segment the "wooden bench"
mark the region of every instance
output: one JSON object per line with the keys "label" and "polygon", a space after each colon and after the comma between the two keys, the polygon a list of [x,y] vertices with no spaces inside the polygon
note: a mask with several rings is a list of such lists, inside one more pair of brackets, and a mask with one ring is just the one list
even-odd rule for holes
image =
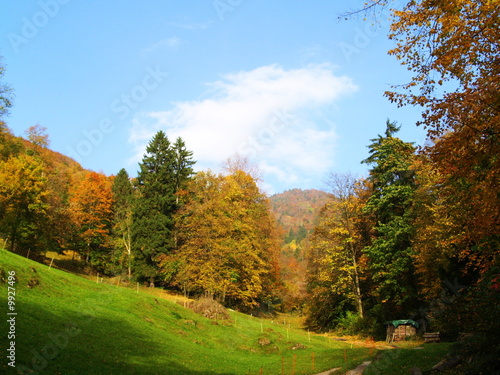
{"label": "wooden bench", "polygon": [[427,332],[426,334],[425,332],[423,336],[425,344],[426,343],[439,343],[440,341],[440,333],[438,332],[430,333],[432,332]]}

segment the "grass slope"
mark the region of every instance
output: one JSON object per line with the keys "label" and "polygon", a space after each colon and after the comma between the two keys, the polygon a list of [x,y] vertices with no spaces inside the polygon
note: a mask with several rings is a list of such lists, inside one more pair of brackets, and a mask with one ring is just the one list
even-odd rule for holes
{"label": "grass slope", "polygon": [[[231,311],[232,322],[215,322],[200,316],[174,302],[124,288],[94,282],[26,259],[6,251],[0,251],[0,308],[2,312],[0,338],[0,373],[52,374],[93,374],[260,374],[281,374],[283,363],[286,374],[311,374],[335,367],[350,369],[369,356],[369,349],[327,339],[323,336],[310,335],[302,330],[290,328]],[[10,271],[16,271],[16,324],[15,329],[16,369],[9,368],[6,356],[10,343],[7,337],[7,276]],[[312,368],[313,352],[314,356],[314,372]]]}

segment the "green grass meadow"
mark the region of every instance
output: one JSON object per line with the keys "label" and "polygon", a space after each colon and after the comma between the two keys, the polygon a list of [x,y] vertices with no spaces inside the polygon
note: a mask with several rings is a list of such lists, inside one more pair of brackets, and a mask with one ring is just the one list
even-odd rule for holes
{"label": "green grass meadow", "polygon": [[[340,366],[343,371],[354,367],[370,356],[370,348],[331,340],[325,336],[309,334],[303,330],[231,311],[231,321],[211,321],[176,303],[145,292],[96,282],[31,261],[6,251],[0,251],[0,304],[2,313],[0,339],[1,358],[0,372],[8,374],[83,374],[87,375],[112,374],[312,374]],[[10,328],[8,321],[8,274],[11,270],[16,272],[15,369],[8,365],[7,353],[10,345],[7,335]]]}

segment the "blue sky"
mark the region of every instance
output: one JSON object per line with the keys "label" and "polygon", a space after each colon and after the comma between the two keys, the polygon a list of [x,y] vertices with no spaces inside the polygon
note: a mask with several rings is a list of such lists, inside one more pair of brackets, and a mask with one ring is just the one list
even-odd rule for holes
{"label": "blue sky", "polygon": [[421,145],[425,139],[424,130],[414,125],[420,116],[417,108],[398,108],[382,96],[391,85],[409,81],[409,72],[387,53],[393,43],[387,39],[388,14],[381,14],[377,25],[361,20],[338,21],[339,14],[362,5],[362,1],[347,2],[320,0],[308,3],[297,0],[173,0],[119,1],[40,0],[29,2],[2,2],[0,13],[0,51],[6,70],[4,81],[12,86],[15,92],[14,106],[6,121],[15,134],[22,135],[28,127],[37,124],[47,127],[52,149],[73,157],[86,168],[114,175],[123,167],[134,177],[146,145],[157,130],[164,130],[172,141],[180,135],[194,154],[197,170],[211,169],[218,172],[223,161],[238,152],[260,166],[263,176],[263,189],[270,194],[293,188],[324,188],[324,181],[329,172],[351,172],[359,176],[366,175],[367,166],[359,163],[366,157],[369,140],[384,132],[387,117],[402,124],[401,138]]}

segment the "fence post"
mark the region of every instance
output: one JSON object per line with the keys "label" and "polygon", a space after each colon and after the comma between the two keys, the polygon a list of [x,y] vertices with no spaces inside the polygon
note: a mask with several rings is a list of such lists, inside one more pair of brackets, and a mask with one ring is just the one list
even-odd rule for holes
{"label": "fence post", "polygon": [[312,352],[312,371],[315,371],[315,352]]}
{"label": "fence post", "polygon": [[50,270],[53,263],[54,258],[53,256],[51,262],[49,266],[49,270]]}

